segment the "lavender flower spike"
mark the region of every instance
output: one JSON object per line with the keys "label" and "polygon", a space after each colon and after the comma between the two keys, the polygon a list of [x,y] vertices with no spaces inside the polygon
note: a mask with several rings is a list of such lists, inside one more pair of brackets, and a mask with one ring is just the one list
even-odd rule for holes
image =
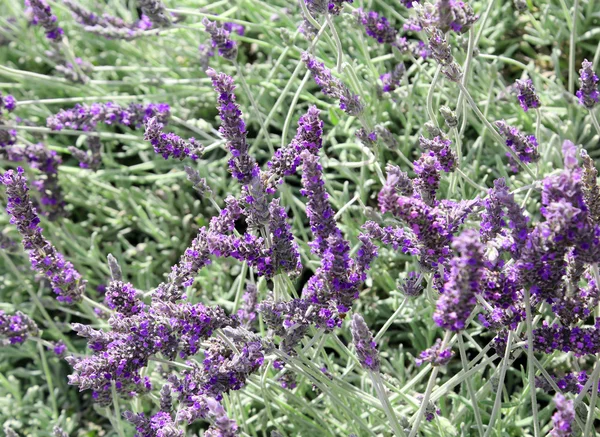
{"label": "lavender flower spike", "polygon": [[572,400],[567,400],[561,393],[557,393],[554,398],[557,410],[552,417],[554,427],[549,434],[550,437],[571,437],[573,431],[572,424],[575,419],[575,409]]}
{"label": "lavender flower spike", "polygon": [[361,9],[357,9],[354,13],[357,18],[359,24],[361,24],[365,29],[367,35],[377,40],[377,42],[381,44],[385,43],[389,43],[393,44],[396,40],[399,32],[392,26],[390,24],[386,18],[373,11],[366,13]]}
{"label": "lavender flower spike", "polygon": [[218,48],[218,53],[225,59],[233,61],[237,58],[238,49],[235,41],[234,41],[229,38],[230,32],[216,23],[209,20],[205,17],[202,21],[202,23],[205,27],[205,29],[210,35],[212,39],[212,46]]}
{"label": "lavender flower spike", "polygon": [[352,94],[348,88],[338,79],[332,76],[331,71],[325,67],[323,63],[319,63],[314,56],[307,52],[303,52],[301,58],[311,72],[315,81],[319,86],[324,94],[340,99],[340,108],[345,112],[350,115],[356,116],[362,113],[363,109],[363,105],[360,100],[358,95]]}
{"label": "lavender flower spike", "polygon": [[147,16],[155,25],[162,27],[166,27],[171,26],[171,21],[169,17],[161,0],[138,0],[138,4],[141,9],[143,14]]}
{"label": "lavender flower spike", "polygon": [[[495,124],[506,141],[506,145],[516,153],[522,163],[536,163],[540,158],[538,150],[538,145],[536,137],[532,135],[527,136],[523,134],[516,128],[507,124],[505,121],[497,121]],[[517,164],[509,154],[509,161],[510,161],[514,171],[516,171]]]}
{"label": "lavender flower spike", "polygon": [[23,343],[30,335],[36,336],[38,333],[38,328],[34,321],[28,316],[19,311],[18,311],[13,315],[9,315],[0,309],[0,346],[5,346]]}
{"label": "lavender flower spike", "polygon": [[520,105],[526,113],[531,108],[537,109],[540,105],[540,101],[537,95],[531,79],[524,80],[516,80],[516,86],[518,93],[518,98]]}
{"label": "lavender flower spike", "polygon": [[323,254],[328,247],[327,238],[332,235],[340,235],[341,233],[337,226],[334,216],[334,212],[328,201],[329,196],[324,187],[324,182],[322,178],[322,169],[318,161],[318,157],[306,150],[302,152],[301,157],[303,164],[302,188],[301,193],[309,198],[307,204],[306,211],[315,240],[310,245],[314,253],[319,254]]}
{"label": "lavender flower spike", "polygon": [[582,67],[580,70],[580,90],[577,91],[576,95],[579,99],[580,104],[591,110],[600,101],[600,93],[598,89],[598,83],[600,79],[598,77],[592,69],[593,64],[586,59],[582,62]]}
{"label": "lavender flower spike", "polygon": [[246,125],[241,117],[242,113],[238,106],[235,102],[236,98],[234,93],[235,85],[232,77],[222,73],[218,73],[210,67],[207,71],[208,76],[212,78],[213,86],[218,95],[219,113],[222,122],[219,131],[227,141],[227,146],[233,157],[229,162],[229,167],[232,172],[233,176],[243,184],[248,184],[251,180],[259,175],[260,170],[255,160],[248,153],[249,148],[246,139]]}
{"label": "lavender flower spike", "polygon": [[61,41],[64,33],[63,29],[58,26],[57,21],[57,17],[53,14],[51,9],[45,0],[25,0],[25,5],[29,7],[33,15],[32,23],[43,27],[46,33],[46,37],[51,40],[59,42]]}
{"label": "lavender flower spike", "polygon": [[144,136],[145,140],[150,142],[154,147],[154,151],[159,154],[165,159],[171,157],[182,160],[187,156],[195,161],[203,154],[204,146],[193,138],[185,140],[173,133],[164,133],[163,130],[164,125],[158,121],[156,117],[152,117],[146,124],[146,128]]}
{"label": "lavender flower spike", "polygon": [[483,273],[484,248],[479,239],[478,233],[474,230],[467,230],[455,238],[452,246],[459,251],[459,255],[451,260],[450,277],[444,285],[443,293],[439,297],[433,317],[438,326],[454,331],[459,331],[465,328],[465,323],[476,303],[476,295],[480,292],[481,280]]}
{"label": "lavender flower spike", "polygon": [[13,169],[6,172],[0,177],[0,182],[6,186],[8,200],[7,211],[11,217],[11,223],[16,225],[23,238],[23,246],[28,251],[32,267],[48,279],[54,292],[58,295],[57,299],[66,304],[71,304],[80,301],[86,286],[86,281],[81,279],[81,275],[75,270],[70,262],[65,261],[63,255],[59,253],[53,245],[42,236],[42,229],[39,225],[40,220],[29,196],[23,169],[19,167],[16,173]]}
{"label": "lavender flower spike", "polygon": [[360,364],[366,369],[376,372],[380,371],[380,362],[376,345],[371,332],[360,314],[355,313],[352,318],[350,327],[354,343]]}

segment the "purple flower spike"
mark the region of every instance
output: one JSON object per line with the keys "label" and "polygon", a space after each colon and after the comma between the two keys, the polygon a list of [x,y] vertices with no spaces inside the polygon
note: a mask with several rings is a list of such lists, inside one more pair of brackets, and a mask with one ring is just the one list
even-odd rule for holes
{"label": "purple flower spike", "polygon": [[356,116],[362,113],[363,109],[363,105],[360,101],[358,95],[352,94],[348,88],[338,79],[332,76],[331,71],[325,67],[323,63],[319,63],[314,56],[304,51],[301,58],[311,72],[315,81],[325,95],[331,96],[340,100],[340,108],[345,112],[350,115]]}
{"label": "purple flower spike", "polygon": [[270,217],[269,224],[269,228],[272,234],[272,259],[275,269],[295,275],[299,274],[302,267],[298,246],[294,240],[294,237],[291,231],[291,227],[288,222],[288,217],[284,208],[280,206],[279,199],[273,199],[269,207]]}
{"label": "purple flower spike", "polygon": [[424,363],[429,363],[433,366],[444,366],[454,357],[454,352],[450,348],[442,349],[441,350],[442,340],[438,338],[433,346],[421,352],[418,359],[416,359],[416,365],[420,366]]}
{"label": "purple flower spike", "polygon": [[71,109],[62,110],[58,113],[47,118],[47,127],[55,131],[66,129],[80,130],[88,132],[96,131],[98,124],[104,124],[108,125],[121,124],[133,128],[138,128],[144,125],[151,118],[155,117],[160,123],[166,123],[170,115],[170,107],[166,103],[142,105],[133,103],[124,108],[119,105],[111,102],[105,103],[93,103],[92,105],[78,104]]}
{"label": "purple flower spike", "polygon": [[575,419],[575,408],[572,400],[567,400],[561,393],[557,393],[554,398],[554,402],[556,406],[556,411],[552,418],[552,420],[554,427],[549,434],[550,437],[571,437],[573,432],[572,424]]}
{"label": "purple flower spike", "polygon": [[375,341],[371,332],[360,314],[355,313],[352,318],[351,325],[350,327],[354,343],[360,364],[366,369],[376,372],[379,372],[380,368],[380,361]]}
{"label": "purple flower spike", "polygon": [[248,184],[251,180],[259,175],[260,171],[256,161],[248,153],[248,145],[246,141],[247,132],[245,123],[241,117],[242,113],[239,107],[236,103],[236,98],[234,93],[235,85],[232,77],[222,73],[218,73],[213,69],[208,69],[207,74],[212,80],[213,86],[218,95],[219,113],[222,122],[219,131],[227,141],[227,146],[232,155],[232,159],[229,162],[229,167],[234,177],[243,184]]}
{"label": "purple flower spike", "polygon": [[389,22],[385,17],[381,16],[376,11],[370,11],[366,13],[361,9],[357,9],[354,13],[357,18],[359,24],[361,24],[365,29],[367,35],[375,39],[379,44],[388,43],[392,44],[396,42],[398,36],[398,32]]}
{"label": "purple flower spike", "polygon": [[298,122],[298,127],[296,135],[289,145],[283,148],[277,150],[271,161],[268,162],[268,170],[265,176],[269,189],[274,192],[275,186],[283,182],[283,177],[294,174],[301,163],[300,155],[303,150],[307,150],[316,155],[322,146],[323,123],[320,119],[320,110],[315,106],[310,106],[306,114],[302,115]]}
{"label": "purple flower spike", "polygon": [[164,125],[158,121],[156,117],[152,117],[146,124],[144,139],[152,144],[156,153],[161,155],[165,159],[172,157],[176,159],[183,160],[186,156],[195,161],[204,153],[204,146],[193,138],[185,140],[173,133],[164,133],[163,130]]}
{"label": "purple flower spike", "polygon": [[30,335],[34,336],[38,335],[38,328],[34,321],[28,316],[19,311],[18,311],[13,315],[9,315],[0,309],[0,346],[5,346],[24,343]]}
{"label": "purple flower spike", "polygon": [[577,91],[576,95],[579,99],[580,104],[591,110],[600,101],[600,94],[598,87],[599,78],[593,70],[592,68],[593,64],[586,59],[582,62],[582,67],[580,70],[580,90]]}
{"label": "purple flower spike", "polygon": [[430,140],[422,136],[419,139],[420,146],[424,149],[434,154],[444,172],[452,172],[456,169],[457,163],[455,152],[451,148],[451,140],[438,136],[437,136]]}
{"label": "purple flower spike", "polygon": [[380,79],[383,83],[382,92],[392,92],[399,87],[406,70],[405,66],[402,62],[397,64],[391,72],[380,75]]}
{"label": "purple flower spike", "polygon": [[205,17],[202,21],[202,23],[205,27],[205,29],[210,35],[212,39],[212,46],[218,49],[218,53],[225,59],[234,61],[237,57],[238,49],[235,41],[229,39],[230,31],[216,23],[209,20]]}
{"label": "purple flower spike", "polygon": [[465,328],[465,323],[476,303],[476,295],[480,293],[481,280],[483,273],[484,249],[475,230],[467,230],[453,240],[452,246],[460,253],[450,261],[451,268],[448,281],[444,285],[443,291],[437,303],[433,318],[438,326],[454,331],[459,331]]}
{"label": "purple flower spike", "polygon": [[5,108],[7,112],[11,112],[15,110],[16,106],[16,99],[11,95],[5,95],[4,97],[0,91],[0,115],[2,114],[2,110]]}
{"label": "purple flower spike", "polygon": [[335,213],[330,205],[328,200],[329,196],[324,187],[324,181],[322,177],[322,167],[320,166],[318,156],[311,154],[307,149],[301,153],[301,157],[303,165],[302,183],[303,187],[301,193],[308,197],[308,202],[306,207],[306,211],[314,237],[314,241],[310,243],[313,253],[319,254],[323,254],[328,247],[327,239],[332,235],[341,235],[334,218]]}
{"label": "purple flower spike", "polygon": [[53,245],[42,236],[42,229],[39,225],[40,220],[29,196],[23,169],[19,167],[16,172],[12,170],[5,172],[0,178],[0,182],[6,186],[8,200],[7,211],[11,218],[10,222],[16,226],[23,239],[23,247],[28,251],[32,267],[47,278],[59,301],[69,305],[80,301],[86,286],[86,281],[81,279],[81,275],[74,268],[70,262],[65,261],[63,255],[59,253]]}
{"label": "purple flower spike", "polygon": [[52,12],[51,8],[45,0],[25,0],[25,5],[28,6],[32,16],[32,23],[35,25],[39,25],[43,27],[46,33],[46,37],[50,40],[60,42],[64,33],[63,29],[58,26],[57,22],[57,18]]}
{"label": "purple flower spike", "polygon": [[540,101],[537,95],[531,79],[524,80],[516,80],[516,86],[518,93],[518,99],[521,106],[525,112],[532,108],[536,109],[540,107]]}
{"label": "purple flower spike", "polygon": [[148,17],[151,22],[160,27],[167,27],[171,25],[171,21],[167,12],[161,0],[138,0],[138,4],[142,11],[144,15]]}
{"label": "purple flower spike", "polygon": [[[536,163],[540,158],[538,150],[538,145],[536,137],[533,134],[528,136],[521,134],[519,130],[503,121],[497,121],[495,124],[506,141],[506,145],[516,153],[522,163]],[[509,157],[509,161],[514,172],[518,170],[517,164],[510,154]]]}

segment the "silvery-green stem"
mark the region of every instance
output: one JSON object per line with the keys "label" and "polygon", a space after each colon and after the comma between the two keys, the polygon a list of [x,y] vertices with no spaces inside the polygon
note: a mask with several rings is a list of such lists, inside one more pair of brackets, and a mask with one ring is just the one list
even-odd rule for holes
{"label": "silvery-green stem", "polygon": [[369,370],[368,373],[375,388],[378,397],[384,409],[386,415],[390,421],[390,425],[394,432],[397,437],[405,437],[406,435],[404,431],[400,425],[398,421],[395,413],[391,405],[388,397],[385,392],[385,390],[381,381],[381,378],[378,372],[374,372]]}
{"label": "silvery-green stem", "polygon": [[52,417],[56,420],[59,415],[57,402],[55,393],[54,392],[54,386],[52,380],[52,376],[48,364],[44,349],[40,341],[39,343],[38,341],[37,346],[46,380],[47,385],[51,400],[53,413],[52,412]]}
{"label": "silvery-green stem", "polygon": [[[409,437],[414,437],[418,434],[419,427],[424,415],[434,386],[436,381],[437,375],[439,371],[439,367],[435,366],[432,370],[426,389],[425,393],[421,401],[421,405],[414,420],[412,428]],[[444,349],[450,337],[451,333],[450,331],[446,331],[446,333],[443,339],[440,349]]]}
{"label": "silvery-green stem", "polygon": [[505,353],[501,364],[497,390],[493,407],[485,437],[489,437],[491,434],[497,417],[500,411],[501,407],[502,395],[505,377],[511,352],[513,338],[512,337],[512,331],[509,331],[508,336]]}
{"label": "silvery-green stem", "polygon": [[506,145],[505,141],[481,112],[477,106],[477,105],[466,89],[459,82],[459,86],[472,109],[480,120],[490,132],[495,140],[510,154],[520,167],[524,169],[531,177],[535,179],[535,175],[527,165],[523,163],[512,149]]}
{"label": "silvery-green stem", "polygon": [[[480,437],[483,436],[484,432],[483,425],[475,391],[474,390],[472,385],[471,378],[466,378],[466,382],[467,388],[472,405]],[[464,342],[461,332],[458,335],[458,341],[461,360],[462,366],[466,373],[469,369],[465,349]]]}
{"label": "silvery-green stem", "polygon": [[438,124],[437,119],[434,113],[433,108],[433,94],[441,72],[441,65],[438,65],[435,72],[433,79],[429,87],[426,100],[427,110],[428,115],[430,119],[434,124],[437,128]]}
{"label": "silvery-green stem", "polygon": [[408,298],[405,298],[399,306],[398,308],[386,322],[375,336],[374,341],[378,342],[400,314],[406,305],[408,301]]}
{"label": "silvery-green stem", "polygon": [[529,383],[531,387],[530,389],[532,413],[535,437],[539,437],[540,433],[538,414],[538,409],[535,386],[535,371],[533,359],[534,359],[533,352],[533,327],[532,322],[531,299],[529,287],[524,287],[524,297],[526,313],[527,337],[527,366]]}
{"label": "silvery-green stem", "polygon": [[268,128],[265,124],[263,116],[258,107],[252,94],[244,77],[240,64],[236,60],[235,62],[236,70],[244,91],[248,97],[254,110],[254,112],[258,120],[261,129],[265,131],[265,138],[271,154],[274,155],[275,151],[268,132]]}
{"label": "silvery-green stem", "polygon": [[[596,404],[598,392],[598,384],[600,377],[600,372],[595,372],[592,378],[592,388],[591,399],[590,401],[588,415],[585,426],[584,436],[591,436],[592,429],[595,418]],[[600,356],[597,356],[596,367],[598,369],[600,361]]]}
{"label": "silvery-green stem", "polygon": [[600,124],[593,110],[590,110],[590,116],[593,124],[598,134],[600,135]]}
{"label": "silvery-green stem", "polygon": [[331,19],[331,15],[327,13],[326,19],[329,27],[333,35],[333,40],[334,38],[337,54],[337,61],[336,66],[337,72],[341,74],[343,70],[342,67],[343,52],[342,48],[342,44],[333,22]]}
{"label": "silvery-green stem", "polygon": [[115,422],[116,430],[119,436],[120,437],[125,437],[125,435],[122,426],[120,409],[119,402],[119,398],[116,388],[114,379],[111,383],[111,391],[113,403],[115,418]]}
{"label": "silvery-green stem", "polygon": [[579,5],[579,0],[575,0],[574,5],[570,37],[569,54],[569,66],[568,89],[570,94],[574,94],[575,74],[576,76],[575,67],[575,60],[577,29],[577,17]]}

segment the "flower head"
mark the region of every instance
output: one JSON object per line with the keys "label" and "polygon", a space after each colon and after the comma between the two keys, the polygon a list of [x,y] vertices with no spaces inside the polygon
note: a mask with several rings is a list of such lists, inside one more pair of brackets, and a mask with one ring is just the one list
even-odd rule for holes
{"label": "flower head", "polygon": [[592,109],[600,101],[600,94],[598,87],[599,78],[593,70],[592,68],[593,64],[586,59],[583,62],[580,71],[580,88],[577,92],[576,95],[579,99],[580,104],[584,106],[588,109]]}
{"label": "flower head", "polygon": [[46,33],[47,38],[53,41],[61,41],[64,33],[63,29],[58,26],[57,17],[52,12],[51,8],[45,0],[25,0],[25,5],[28,6],[32,16],[32,23],[43,27]]}
{"label": "flower head", "polygon": [[361,315],[357,313],[355,313],[352,318],[350,327],[353,340],[359,360],[359,361],[364,368],[375,372],[379,372],[380,366],[380,361],[375,341],[373,340],[373,336]]}
{"label": "flower head", "polygon": [[532,108],[537,109],[540,105],[540,101],[537,95],[531,79],[524,80],[516,80],[516,86],[518,94],[518,99],[521,106],[525,112]]}

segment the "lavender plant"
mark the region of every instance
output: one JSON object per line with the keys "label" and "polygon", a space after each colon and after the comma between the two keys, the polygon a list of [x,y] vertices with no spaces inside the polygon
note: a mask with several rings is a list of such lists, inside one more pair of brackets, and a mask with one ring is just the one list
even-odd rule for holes
{"label": "lavender plant", "polygon": [[600,213],[596,163],[598,83],[594,3],[582,0],[536,4],[438,0],[434,2],[258,1],[249,3],[148,1],[96,3],[89,0],[46,2],[0,3],[0,201],[7,209],[0,216],[0,416],[6,435],[207,436],[322,436],[595,435],[600,384],[600,323],[599,312]]}

